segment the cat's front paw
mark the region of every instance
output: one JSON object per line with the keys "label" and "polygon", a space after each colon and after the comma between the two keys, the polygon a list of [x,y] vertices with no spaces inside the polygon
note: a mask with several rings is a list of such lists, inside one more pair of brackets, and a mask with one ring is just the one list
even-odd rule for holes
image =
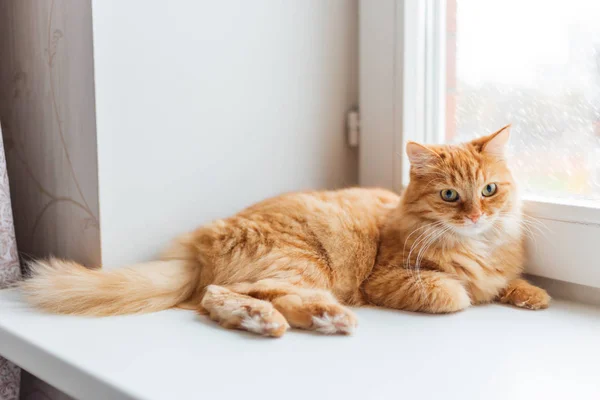
{"label": "cat's front paw", "polygon": [[533,310],[545,309],[550,305],[551,298],[544,289],[534,286],[523,280],[519,280],[510,285],[500,299],[502,303],[514,305],[514,306]]}

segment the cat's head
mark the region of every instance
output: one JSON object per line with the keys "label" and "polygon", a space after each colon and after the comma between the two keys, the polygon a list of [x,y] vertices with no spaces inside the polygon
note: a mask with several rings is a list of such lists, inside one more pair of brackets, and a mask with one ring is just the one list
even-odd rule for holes
{"label": "cat's head", "polygon": [[509,136],[509,125],[492,134],[460,145],[438,145],[432,146],[409,142],[406,150],[411,164],[410,183],[405,191],[404,205],[411,213],[456,233],[467,236],[474,236],[487,231],[500,219],[511,217],[517,204],[517,195],[514,181],[504,156]]}

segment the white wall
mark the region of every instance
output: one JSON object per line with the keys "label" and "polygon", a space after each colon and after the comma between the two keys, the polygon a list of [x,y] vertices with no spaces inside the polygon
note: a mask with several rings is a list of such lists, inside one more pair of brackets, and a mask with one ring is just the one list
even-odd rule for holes
{"label": "white wall", "polygon": [[176,234],[218,217],[224,217],[258,200],[281,192],[312,188],[329,188],[357,184],[357,153],[346,146],[344,128],[345,111],[357,104],[357,0],[252,0],[203,1],[193,0],[92,0],[93,18],[102,256],[105,266],[151,258]]}

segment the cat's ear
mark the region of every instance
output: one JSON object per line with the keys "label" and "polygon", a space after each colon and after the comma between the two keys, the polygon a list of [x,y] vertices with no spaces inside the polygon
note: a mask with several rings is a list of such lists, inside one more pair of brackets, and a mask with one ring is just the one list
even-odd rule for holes
{"label": "cat's ear", "polygon": [[426,166],[439,157],[439,155],[433,150],[428,147],[415,142],[409,141],[406,146],[406,152],[410,162],[412,166]]}
{"label": "cat's ear", "polygon": [[504,156],[510,136],[510,129],[511,125],[509,124],[496,132],[490,135],[477,139],[472,142],[475,146],[479,148],[481,152],[501,157]]}

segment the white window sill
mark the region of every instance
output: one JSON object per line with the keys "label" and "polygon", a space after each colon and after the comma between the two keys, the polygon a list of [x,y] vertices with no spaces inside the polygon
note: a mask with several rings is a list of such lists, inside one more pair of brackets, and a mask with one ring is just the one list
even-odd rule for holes
{"label": "white window sill", "polygon": [[227,331],[189,311],[171,310],[155,314],[98,319],[43,315],[28,309],[13,290],[0,291],[0,354],[67,393],[81,400],[228,398],[235,399],[374,399],[378,398],[461,399],[600,399],[597,368],[600,357],[600,309],[556,300],[548,310],[534,312],[497,305],[479,306],[454,315],[434,316],[375,309],[359,309],[360,327],[352,337],[327,337],[292,331],[280,339],[266,339],[235,331]]}

